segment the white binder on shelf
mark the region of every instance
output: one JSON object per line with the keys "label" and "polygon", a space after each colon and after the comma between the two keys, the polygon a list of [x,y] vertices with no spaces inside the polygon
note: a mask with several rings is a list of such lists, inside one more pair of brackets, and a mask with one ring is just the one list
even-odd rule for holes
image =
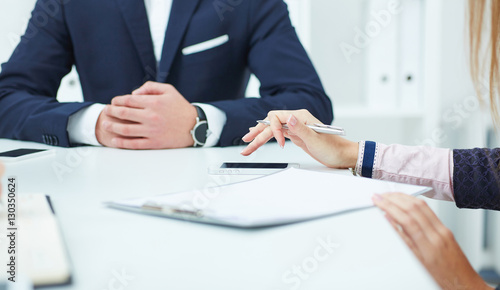
{"label": "white binder on shelf", "polygon": [[359,39],[368,38],[367,51],[367,67],[366,71],[368,84],[366,93],[369,107],[375,109],[395,109],[397,106],[398,69],[399,45],[399,16],[388,11],[388,0],[368,0],[367,10],[366,25],[358,31]]}
{"label": "white binder on shelf", "polygon": [[420,0],[402,0],[402,11],[399,17],[400,25],[399,37],[400,63],[398,79],[400,91],[399,96],[399,106],[403,109],[418,110],[421,106],[421,87],[423,83],[422,71],[423,59],[422,50],[423,52],[423,31],[422,18],[423,2]]}

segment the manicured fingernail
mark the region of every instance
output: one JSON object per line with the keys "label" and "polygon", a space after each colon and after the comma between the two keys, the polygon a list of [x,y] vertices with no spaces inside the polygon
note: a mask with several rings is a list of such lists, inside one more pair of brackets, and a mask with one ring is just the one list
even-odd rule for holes
{"label": "manicured fingernail", "polygon": [[379,194],[373,194],[372,199],[372,201],[377,202],[382,201],[383,199],[383,197]]}
{"label": "manicured fingernail", "polygon": [[248,136],[250,133],[248,133],[242,137],[242,140],[245,140]]}
{"label": "manicured fingernail", "polygon": [[284,144],[280,144],[281,149],[284,149]]}
{"label": "manicured fingernail", "polygon": [[107,121],[104,121],[103,124],[102,123],[104,129],[109,129],[110,125],[111,124]]}
{"label": "manicured fingernail", "polygon": [[118,139],[117,138],[113,138],[111,141],[111,142],[113,146],[117,146],[118,144]]}
{"label": "manicured fingernail", "polygon": [[296,125],[297,121],[296,117],[292,115],[291,114],[287,122],[288,124],[288,125],[292,126],[292,127]]}

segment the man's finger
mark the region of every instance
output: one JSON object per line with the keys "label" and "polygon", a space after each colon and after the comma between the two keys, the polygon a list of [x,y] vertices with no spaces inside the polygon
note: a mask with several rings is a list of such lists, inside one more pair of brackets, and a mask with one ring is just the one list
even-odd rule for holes
{"label": "man's finger", "polygon": [[152,148],[152,141],[146,138],[132,138],[116,137],[111,140],[113,147],[117,148],[135,150],[141,150],[154,149],[156,148]]}
{"label": "man's finger", "polygon": [[147,113],[142,109],[132,108],[125,106],[116,106],[112,105],[110,106],[106,106],[104,110],[105,114],[106,114],[111,117],[113,117],[117,119],[130,121],[138,123],[143,123],[143,122],[147,117]]}
{"label": "man's finger", "polygon": [[144,131],[144,126],[139,124],[124,124],[115,122],[111,122],[105,121],[103,125],[104,130],[108,131],[108,132],[116,134],[120,136],[137,138],[146,137],[147,137]]}
{"label": "man's finger", "polygon": [[132,92],[132,95],[154,95],[163,94],[169,90],[172,86],[168,84],[161,83],[148,81],[144,85],[137,89]]}
{"label": "man's finger", "polygon": [[113,98],[111,104],[114,106],[118,106],[134,108],[142,109],[146,108],[146,97],[148,96],[140,95],[127,95],[123,96],[120,96]]}

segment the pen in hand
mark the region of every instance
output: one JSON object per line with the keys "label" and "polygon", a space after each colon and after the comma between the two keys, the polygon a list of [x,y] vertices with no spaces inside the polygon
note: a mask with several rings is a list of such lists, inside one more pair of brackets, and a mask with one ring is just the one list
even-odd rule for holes
{"label": "pen in hand", "polygon": [[[314,124],[312,125],[305,125],[308,127],[315,131],[315,132],[320,133],[345,136],[345,131],[343,128],[329,125],[318,124]],[[268,126],[270,125],[270,121],[266,120],[258,120],[257,122]],[[288,126],[286,124],[282,124],[282,128],[286,130],[288,130]]]}

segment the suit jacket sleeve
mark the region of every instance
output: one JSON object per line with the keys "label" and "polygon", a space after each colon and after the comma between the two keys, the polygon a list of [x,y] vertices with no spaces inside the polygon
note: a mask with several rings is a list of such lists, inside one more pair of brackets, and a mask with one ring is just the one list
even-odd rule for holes
{"label": "suit jacket sleeve", "polygon": [[500,149],[476,149],[467,150],[453,150],[454,165],[453,184],[455,200],[458,207],[463,208],[479,208],[496,210],[500,210]]}
{"label": "suit jacket sleeve", "polygon": [[5,138],[41,142],[52,145],[69,146],[67,123],[69,116],[91,103],[59,103],[56,99],[57,92],[62,78],[69,73],[74,62],[72,52],[72,45],[64,20],[63,1],[38,0],[25,34],[8,62],[2,65],[2,71],[0,75],[0,115],[3,119],[0,123],[0,137]]}
{"label": "suit jacket sleeve", "polygon": [[248,132],[249,124],[256,124],[255,121],[266,117],[268,112],[272,110],[286,110],[307,109],[320,120],[325,123],[330,124],[333,119],[332,105],[322,86],[321,82],[290,21],[287,8],[282,0],[257,0],[249,2],[249,23],[250,37],[248,47],[248,66],[261,82],[261,98],[250,98],[235,100],[218,101],[211,104],[226,112],[227,121],[220,138],[220,145],[225,146],[242,144],[241,138]]}

